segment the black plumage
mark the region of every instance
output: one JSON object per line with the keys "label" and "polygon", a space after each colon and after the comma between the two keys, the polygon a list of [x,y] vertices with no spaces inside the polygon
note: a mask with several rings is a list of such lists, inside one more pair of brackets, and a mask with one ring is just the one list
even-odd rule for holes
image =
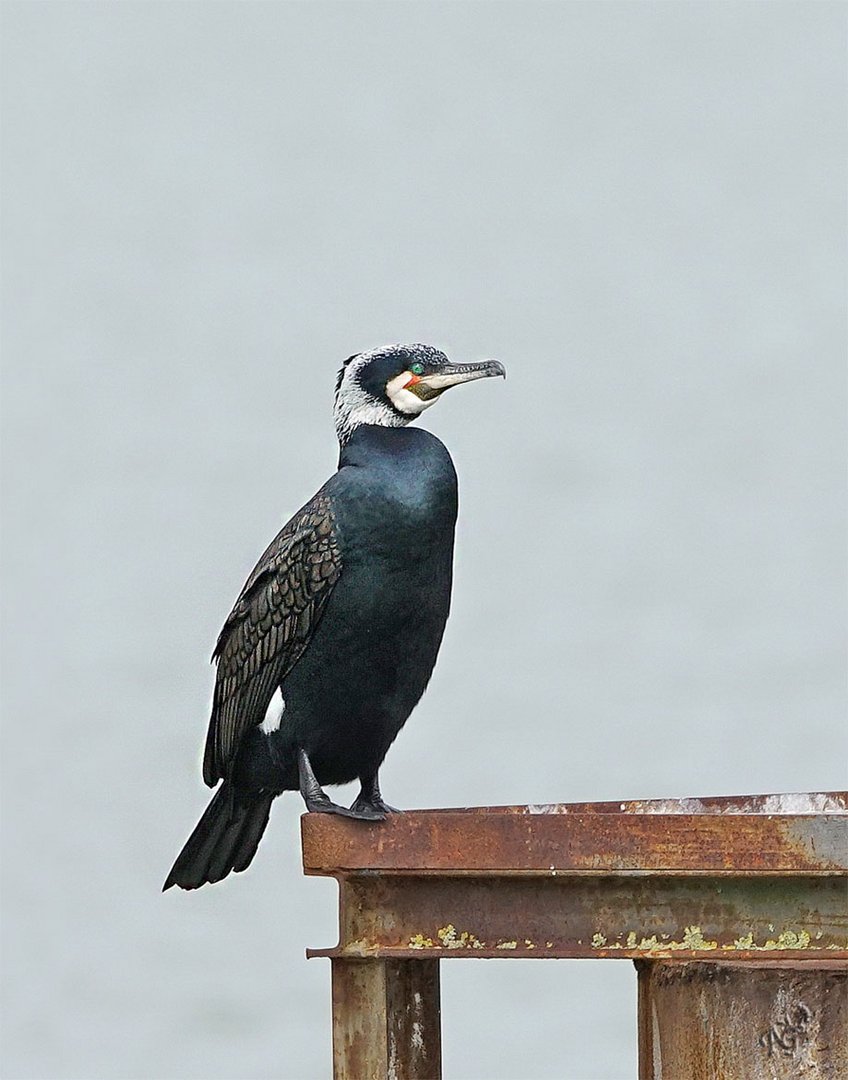
{"label": "black plumage", "polygon": [[[439,350],[419,345],[394,346],[349,358],[339,373],[334,414],[341,445],[338,471],[284,527],[259,560],[222,629],[214,653],[217,675],[203,766],[204,781],[211,786],[223,781],[164,883],[191,889],[249,865],[268,820],[272,800],[282,791],[300,789],[308,809],[379,821],[390,809],[379,794],[378,771],[388,749],[427,685],[438,653],[450,604],[457,483],[451,458],[442,443],[428,432],[404,427],[450,386],[505,372],[496,361],[453,366]],[[334,804],[320,787],[360,780],[361,791],[350,809]]]}
{"label": "black plumage", "polygon": [[271,697],[308,644],[341,571],[341,557],[335,532],[332,505],[329,498],[322,490],[291,519],[266,550],[245,585],[218,638],[213,657],[217,662],[217,675],[203,765],[203,778],[209,786],[226,777],[242,738],[250,728],[261,724]]}

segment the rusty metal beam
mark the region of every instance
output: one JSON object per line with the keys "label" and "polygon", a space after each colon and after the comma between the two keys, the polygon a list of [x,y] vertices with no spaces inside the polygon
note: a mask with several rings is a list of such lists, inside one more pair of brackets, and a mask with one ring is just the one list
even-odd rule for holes
{"label": "rusty metal beam", "polygon": [[340,881],[340,938],[338,948],[309,953],[334,957],[463,958],[638,958],[642,957],[713,958],[720,954],[768,961],[782,956],[848,958],[848,917],[844,882],[833,876],[759,877],[747,880],[725,877],[636,876],[479,877],[351,876]]}
{"label": "rusty metal beam", "polygon": [[641,872],[726,873],[738,875],[789,873],[827,874],[845,872],[848,861],[848,818],[844,813],[749,815],[740,813],[572,812],[547,807],[521,812],[509,807],[500,812],[450,811],[408,812],[371,825],[319,813],[302,817],[304,872],[334,876],[357,872],[436,874],[547,874],[571,872]]}
{"label": "rusty metal beam", "polygon": [[757,796],[746,799],[683,800],[701,812],[673,813],[680,805],[672,801],[611,804],[405,813],[373,826],[325,815],[304,815],[302,822],[305,872],[335,876],[340,882],[340,938],[338,947],[310,954],[336,956],[495,956],[629,958],[672,956],[682,960],[726,953],[741,958],[848,956],[848,917],[844,881],[848,866],[848,800],[841,792],[800,796]]}

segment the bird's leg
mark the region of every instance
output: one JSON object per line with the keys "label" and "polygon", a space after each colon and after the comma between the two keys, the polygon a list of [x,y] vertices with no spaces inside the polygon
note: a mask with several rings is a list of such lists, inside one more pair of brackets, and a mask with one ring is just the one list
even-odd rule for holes
{"label": "bird's leg", "polygon": [[361,790],[350,810],[359,814],[370,812],[384,816],[390,813],[397,813],[402,812],[385,803],[380,792],[377,771],[372,775],[360,777],[361,785]]}
{"label": "bird's leg", "polygon": [[315,775],[305,750],[299,749],[298,754],[299,786],[302,796],[309,812],[331,813],[346,817],[371,820],[378,820],[386,816],[372,810],[367,812],[358,812],[339,805],[333,802],[322,789]]}

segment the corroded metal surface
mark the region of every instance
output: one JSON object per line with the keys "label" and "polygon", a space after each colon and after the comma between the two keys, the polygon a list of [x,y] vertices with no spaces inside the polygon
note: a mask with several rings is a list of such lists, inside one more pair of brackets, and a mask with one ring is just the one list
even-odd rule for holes
{"label": "corroded metal surface", "polygon": [[436,1080],[441,1074],[440,994],[438,962],[412,963],[401,960],[357,960],[333,959],[333,1047],[335,1080]]}
{"label": "corroded metal surface", "polygon": [[[313,813],[301,819],[305,873],[337,877],[340,889],[340,934],[337,948],[310,952],[333,959],[335,1076],[347,1080],[372,1077],[417,1080],[439,1076],[438,963],[441,958],[528,957],[633,958],[641,965],[640,1064],[642,1080],[730,1080],[806,1076],[830,1080],[848,1073],[829,1071],[827,1040],[836,1035],[844,1010],[834,997],[843,985],[834,969],[848,962],[848,800],[844,792],[407,812],[373,824]],[[676,990],[685,985],[694,988],[674,1003]]]}
{"label": "corroded metal surface", "polygon": [[639,1080],[797,1080],[841,1080],[848,1075],[848,967],[824,961],[783,963],[764,968],[758,965],[735,963],[672,963],[660,961],[639,963]]}
{"label": "corroded metal surface", "polygon": [[[662,812],[619,809],[627,804],[560,806],[553,813],[518,813],[517,808],[404,813],[372,826],[327,815],[308,814],[302,819],[305,872],[333,875],[341,882],[339,947],[311,955],[425,957],[495,956],[628,958],[669,956],[678,959],[724,954],[768,960],[778,956],[848,956],[848,907],[844,882],[848,860],[848,818],[841,793],[697,800],[710,808],[699,814]],[[793,813],[758,813],[779,803],[792,808]],[[755,812],[739,814],[747,801]],[[817,805],[819,813],[796,812]]]}
{"label": "corroded metal surface", "polygon": [[712,814],[799,814],[848,813],[848,792],[820,792],[816,793],[777,793],[756,795],[694,797],[579,803],[525,804],[486,807],[454,808],[448,810],[423,810],[416,813],[509,813],[523,815],[593,813]]}
{"label": "corroded metal surface", "polygon": [[623,959],[645,957],[755,957],[763,962],[787,956],[848,957],[848,917],[844,884],[838,877],[792,876],[744,878],[644,875],[514,877],[375,875],[353,875],[341,881],[340,940],[338,948],[310,955],[469,958],[502,957]]}
{"label": "corroded metal surface", "polygon": [[301,818],[305,873],[336,875],[360,871],[426,874],[474,873],[547,874],[558,872],[663,872],[751,874],[798,873],[838,873],[848,871],[848,815],[839,812],[782,814],[631,812],[570,812],[518,813],[509,808],[501,812],[448,811],[408,812],[371,825],[329,815],[311,814]]}

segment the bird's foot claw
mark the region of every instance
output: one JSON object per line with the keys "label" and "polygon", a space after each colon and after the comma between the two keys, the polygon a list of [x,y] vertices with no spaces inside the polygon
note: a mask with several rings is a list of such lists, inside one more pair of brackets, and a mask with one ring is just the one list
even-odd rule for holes
{"label": "bird's foot claw", "polygon": [[317,796],[309,799],[306,803],[308,812],[333,814],[346,817],[357,818],[362,816],[345,807],[335,803],[325,795],[323,797]]}
{"label": "bird's foot claw", "polygon": [[349,816],[359,820],[378,821],[385,820],[387,814],[376,806],[356,800],[347,812]]}
{"label": "bird's foot claw", "polygon": [[359,796],[351,805],[350,810],[358,816],[370,819],[383,820],[390,814],[402,812],[388,805],[380,797],[369,800]]}

